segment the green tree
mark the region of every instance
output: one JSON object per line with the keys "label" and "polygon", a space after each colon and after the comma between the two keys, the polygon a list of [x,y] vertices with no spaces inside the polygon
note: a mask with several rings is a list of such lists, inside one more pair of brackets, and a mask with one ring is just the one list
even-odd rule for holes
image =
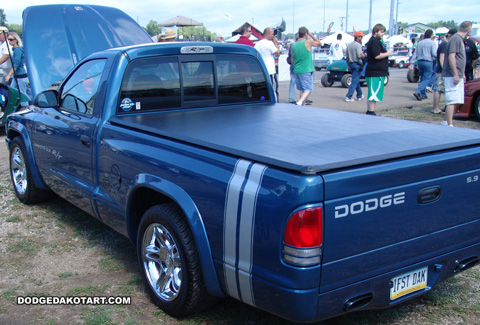
{"label": "green tree", "polygon": [[0,26],[6,26],[6,22],[7,22],[6,16],[4,12],[4,11],[5,10],[0,8]]}
{"label": "green tree", "polygon": [[150,20],[150,21],[145,28],[145,29],[150,36],[152,36],[157,35],[161,33],[161,27],[159,26],[158,25],[157,21],[153,20]]}
{"label": "green tree", "polygon": [[189,26],[187,27],[179,27],[177,30],[178,36],[183,35],[183,39],[185,40],[200,41],[213,41],[215,36],[214,34],[204,27],[201,27]]}
{"label": "green tree", "polygon": [[6,28],[7,27],[9,31],[14,32],[16,32],[21,38],[22,36],[22,25],[16,24],[6,24]]}
{"label": "green tree", "polygon": [[437,22],[433,22],[426,24],[433,27],[434,28],[445,27],[451,29],[453,28],[458,29],[458,25],[459,26],[454,20],[446,21],[441,20]]}

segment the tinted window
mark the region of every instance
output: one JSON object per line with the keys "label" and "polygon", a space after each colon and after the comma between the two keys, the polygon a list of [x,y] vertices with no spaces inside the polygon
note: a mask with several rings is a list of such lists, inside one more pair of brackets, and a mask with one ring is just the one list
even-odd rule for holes
{"label": "tinted window", "polygon": [[95,101],[101,77],[106,61],[107,60],[94,60],[86,62],[83,64],[75,71],[64,85],[62,90],[61,101],[61,106],[65,109],[85,114],[92,115]]}
{"label": "tinted window", "polygon": [[163,57],[139,59],[131,62],[126,71],[121,90],[117,112],[122,113],[149,110],[155,110],[198,107],[208,105],[269,101],[268,88],[264,73],[258,61],[254,58],[246,56],[234,56],[220,55],[216,57],[211,55],[195,62],[195,57],[180,57],[183,62],[179,63],[179,57]]}
{"label": "tinted window", "polygon": [[215,99],[213,64],[210,60],[205,62],[186,62],[182,63],[183,91],[184,89],[184,100],[189,101],[204,100]]}
{"label": "tinted window", "polygon": [[129,112],[137,110],[153,110],[169,108],[177,108],[181,106],[180,82],[177,58],[147,58],[133,61],[128,67],[123,81],[118,110],[118,112]]}
{"label": "tinted window", "polygon": [[218,56],[217,61],[217,71],[219,87],[218,90],[218,100],[219,104],[241,103],[250,102],[268,101],[270,99],[267,84],[263,70],[255,58],[240,56]]}

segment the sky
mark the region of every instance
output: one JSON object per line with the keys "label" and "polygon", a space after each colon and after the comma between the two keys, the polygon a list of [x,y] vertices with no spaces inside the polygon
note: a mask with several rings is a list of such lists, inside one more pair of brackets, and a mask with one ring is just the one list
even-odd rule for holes
{"label": "sky", "polygon": [[[319,32],[326,31],[330,23],[334,23],[331,32],[341,30],[352,33],[353,29],[365,31],[369,30],[369,23],[370,1],[372,4],[371,27],[377,23],[382,23],[389,29],[391,0],[313,0],[301,2],[297,0],[255,1],[181,0],[168,1],[138,0],[102,0],[101,5],[119,8],[129,15],[144,27],[152,20],[160,22],[180,15],[200,21],[209,31],[229,37],[231,32],[246,22],[252,23],[256,27],[261,30],[267,27],[277,27],[284,18],[286,25],[286,33],[297,32],[299,27],[305,26],[312,32]],[[446,21],[453,20],[459,24],[465,20],[480,21],[478,14],[480,7],[478,0],[464,0],[457,2],[449,0],[424,1],[412,0],[398,0],[398,21],[411,24],[419,22],[425,24],[442,20]],[[22,24],[22,11],[28,6],[45,4],[66,3],[78,4],[83,2],[66,0],[53,1],[49,0],[16,0],[14,1],[3,1],[0,5],[7,17],[7,24]],[[394,20],[396,16],[397,0],[392,0],[394,4]],[[348,3],[348,19],[347,16],[347,1]]]}

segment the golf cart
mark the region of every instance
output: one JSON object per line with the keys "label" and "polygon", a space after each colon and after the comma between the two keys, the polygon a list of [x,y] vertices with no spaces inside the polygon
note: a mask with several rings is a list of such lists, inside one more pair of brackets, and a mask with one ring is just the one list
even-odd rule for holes
{"label": "golf cart", "polygon": [[30,100],[25,94],[21,93],[19,94],[18,90],[14,88],[8,86],[0,82],[0,126],[3,127],[5,122],[4,122],[7,115],[18,110],[20,107],[20,103],[24,101],[28,101]]}
{"label": "golf cart", "polygon": [[[325,87],[330,87],[336,82],[340,82],[344,88],[349,88],[352,80],[352,74],[348,69],[348,65],[346,59],[342,59],[333,62],[329,65],[328,65],[326,69],[328,72],[323,75],[321,79],[321,84]],[[361,76],[360,81],[362,85],[366,82],[365,77]],[[387,85],[389,79],[387,75],[384,84]]]}

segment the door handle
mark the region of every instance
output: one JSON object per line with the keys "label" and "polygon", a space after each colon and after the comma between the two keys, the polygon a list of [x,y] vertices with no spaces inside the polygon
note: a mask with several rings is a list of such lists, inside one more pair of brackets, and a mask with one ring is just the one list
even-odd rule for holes
{"label": "door handle", "polygon": [[80,137],[80,141],[82,145],[88,148],[90,148],[91,143],[90,142],[90,138],[87,136],[83,135]]}
{"label": "door handle", "polygon": [[429,187],[422,189],[418,192],[417,199],[420,204],[424,204],[431,203],[439,199],[441,195],[442,191],[442,187],[438,185],[436,186]]}

